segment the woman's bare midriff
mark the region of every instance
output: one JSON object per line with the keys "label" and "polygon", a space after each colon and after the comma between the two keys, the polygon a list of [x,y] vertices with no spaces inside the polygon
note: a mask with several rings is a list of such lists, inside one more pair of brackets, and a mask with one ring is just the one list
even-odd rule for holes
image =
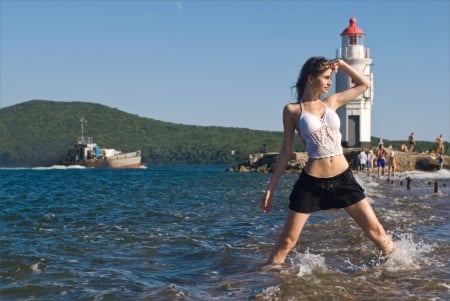
{"label": "woman's bare midriff", "polygon": [[323,178],[327,178],[336,176],[342,173],[348,169],[349,165],[345,156],[342,154],[336,156],[318,159],[309,159],[307,163],[304,168],[306,173],[314,177]]}

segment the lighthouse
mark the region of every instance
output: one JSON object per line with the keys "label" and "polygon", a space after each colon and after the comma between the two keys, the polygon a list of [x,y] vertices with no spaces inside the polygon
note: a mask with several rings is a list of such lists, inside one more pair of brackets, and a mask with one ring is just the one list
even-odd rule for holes
{"label": "lighthouse", "polygon": [[[355,17],[351,17],[349,21],[349,26],[340,34],[342,38],[341,48],[337,49],[337,57],[342,59],[362,74],[370,79],[371,87],[362,94],[337,110],[337,112],[341,120],[342,145],[345,147],[369,147],[371,143],[371,107],[373,103],[373,74],[371,70],[372,62],[369,49],[364,46],[365,33],[357,26]],[[342,71],[338,71],[336,78],[336,93],[349,88],[354,85],[351,81],[350,77]]]}

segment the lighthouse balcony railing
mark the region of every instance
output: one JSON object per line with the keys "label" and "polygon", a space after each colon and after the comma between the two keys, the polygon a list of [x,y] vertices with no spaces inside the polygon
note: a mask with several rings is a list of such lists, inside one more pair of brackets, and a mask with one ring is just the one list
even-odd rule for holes
{"label": "lighthouse balcony railing", "polygon": [[341,57],[352,59],[353,58],[371,58],[370,55],[370,50],[369,48],[350,46],[351,47],[346,47],[343,49],[343,53],[341,53]]}
{"label": "lighthouse balcony railing", "polygon": [[92,137],[87,137],[81,136],[83,137],[77,137],[77,143],[80,144],[92,144],[93,142],[93,141]]}

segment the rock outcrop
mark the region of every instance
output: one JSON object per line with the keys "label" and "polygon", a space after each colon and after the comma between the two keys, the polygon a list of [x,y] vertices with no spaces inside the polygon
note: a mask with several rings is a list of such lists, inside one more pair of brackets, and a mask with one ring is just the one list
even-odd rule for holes
{"label": "rock outcrop", "polygon": [[[238,164],[234,167],[229,167],[226,171],[235,172],[259,172],[268,173],[273,172],[277,162],[278,157],[278,153],[256,153],[249,155],[246,161]],[[286,168],[286,172],[291,173],[297,173],[302,170],[306,163],[307,159],[306,153],[302,152],[294,152],[291,157]]]}
{"label": "rock outcrop", "polygon": [[[410,153],[400,151],[396,151],[399,163],[397,170],[398,172],[405,171],[414,170],[431,171],[439,169],[438,159],[436,154]],[[278,153],[256,153],[249,155],[246,161],[238,164],[234,167],[227,168],[226,171],[235,172],[259,172],[268,173],[273,172],[277,162],[278,157]],[[294,152],[286,168],[286,173],[299,173],[305,165],[308,158],[306,152]],[[361,149],[345,149],[344,154],[352,168],[357,170],[357,156]],[[444,168],[449,169],[449,157],[445,156],[445,161]]]}

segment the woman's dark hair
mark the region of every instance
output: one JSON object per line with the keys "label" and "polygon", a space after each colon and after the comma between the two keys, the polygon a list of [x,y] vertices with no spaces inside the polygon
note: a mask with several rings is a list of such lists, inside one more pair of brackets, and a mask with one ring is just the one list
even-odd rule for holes
{"label": "woman's dark hair", "polygon": [[296,92],[296,97],[298,102],[302,98],[305,88],[306,83],[309,75],[316,76],[320,75],[322,73],[330,67],[330,61],[324,57],[319,56],[317,57],[312,57],[308,59],[305,63],[302,68],[295,86]]}

